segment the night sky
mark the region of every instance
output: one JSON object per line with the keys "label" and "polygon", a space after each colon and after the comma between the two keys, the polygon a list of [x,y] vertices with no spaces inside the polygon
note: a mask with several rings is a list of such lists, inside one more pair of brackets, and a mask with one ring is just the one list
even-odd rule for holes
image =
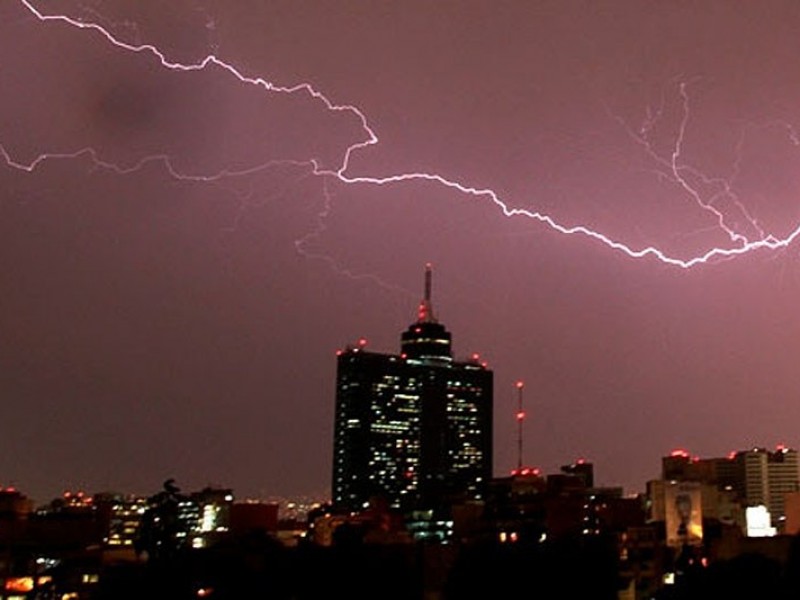
{"label": "night sky", "polygon": [[[414,320],[426,261],[434,264],[434,307],[452,334],[457,357],[479,353],[495,371],[495,474],[504,474],[516,464],[515,380],[526,381],[525,462],[551,472],[581,456],[594,462],[597,482],[637,492],[660,473],[660,457],[678,446],[705,457],[754,446],[800,445],[800,268],[796,244],[784,243],[800,225],[800,7],[797,2],[562,1],[169,1],[2,1],[0,18],[0,485],[15,485],[41,503],[67,489],[153,493],[170,476],[186,491],[210,484],[232,487],[239,497],[329,493],[337,349],[364,336],[373,351],[399,352],[399,334]],[[124,49],[80,22],[101,24],[119,43],[154,45],[168,63],[197,64],[210,54],[236,69],[170,70],[153,51]],[[547,216],[563,230],[525,214],[508,217],[490,195],[463,192],[446,182],[494,192],[506,208]],[[287,88],[309,83],[290,93],[239,81],[236,73]],[[75,19],[43,22],[30,7]],[[597,232],[613,243],[585,235],[574,226]]]}

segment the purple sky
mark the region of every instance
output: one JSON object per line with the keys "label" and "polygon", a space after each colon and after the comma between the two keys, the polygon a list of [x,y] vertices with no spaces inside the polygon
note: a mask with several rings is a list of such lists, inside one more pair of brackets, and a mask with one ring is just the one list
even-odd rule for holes
{"label": "purple sky", "polygon": [[[305,92],[269,92],[215,66],[192,72],[169,71],[152,52],[119,49],[95,30],[39,18],[19,0],[6,0],[0,11],[0,266],[0,484],[14,484],[41,502],[67,488],[152,493],[170,476],[186,490],[212,484],[232,486],[239,497],[328,493],[330,475],[336,349],[364,335],[373,350],[397,352],[400,332],[414,319],[425,261],[434,263],[434,304],[440,320],[453,332],[457,356],[479,352],[495,371],[495,473],[504,474],[515,464],[515,380],[526,381],[525,461],[550,472],[580,456],[595,462],[598,482],[636,492],[660,473],[660,457],[679,445],[705,457],[758,445],[800,445],[800,317],[800,272],[795,245],[757,250],[683,269],[651,255],[638,259],[584,234],[566,234],[527,216],[509,217],[489,198],[418,178],[384,185],[346,183],[342,178],[383,178],[420,171],[497,194],[507,206],[547,215],[563,227],[584,226],[633,251],[651,247],[680,262],[765,239],[787,239],[800,225],[800,6],[795,2],[365,2],[55,1],[34,3],[44,11],[102,25],[121,42],[155,45],[170,62],[195,63],[211,53],[246,75],[287,87],[306,82],[343,110],[332,110]],[[336,178],[349,147],[368,140],[361,114],[381,141],[351,154],[348,171]],[[86,149],[95,151],[70,158],[36,158]]]}

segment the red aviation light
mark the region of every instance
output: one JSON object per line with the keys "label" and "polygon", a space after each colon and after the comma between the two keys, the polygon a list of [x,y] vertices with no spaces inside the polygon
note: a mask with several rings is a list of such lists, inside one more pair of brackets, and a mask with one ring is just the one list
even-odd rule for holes
{"label": "red aviation light", "polygon": [[671,457],[676,457],[687,458],[691,457],[688,451],[684,449],[674,449],[670,454]]}
{"label": "red aviation light", "polygon": [[518,380],[515,385],[517,389],[521,389],[524,388],[524,383],[522,380]]}
{"label": "red aviation light", "polygon": [[540,468],[530,467],[525,467],[517,469],[512,469],[510,473],[513,476],[540,476],[541,472]]}
{"label": "red aviation light", "polygon": [[525,416],[525,412],[524,411],[520,411],[516,413],[516,419],[517,421],[521,421],[524,420]]}

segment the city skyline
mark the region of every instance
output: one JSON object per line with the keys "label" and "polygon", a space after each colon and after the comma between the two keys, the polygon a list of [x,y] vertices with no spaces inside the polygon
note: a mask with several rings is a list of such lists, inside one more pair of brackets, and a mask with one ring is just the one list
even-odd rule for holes
{"label": "city skyline", "polygon": [[[220,483],[248,496],[301,495],[329,490],[335,395],[335,350],[364,337],[370,349],[391,352],[418,299],[419,267],[430,260],[437,270],[437,313],[458,336],[453,353],[463,359],[478,351],[494,373],[494,473],[503,476],[517,465],[516,381],[525,381],[524,462],[548,472],[581,456],[595,463],[597,481],[635,492],[657,472],[658,457],[678,446],[709,457],[752,446],[800,446],[798,272],[793,244],[683,267],[716,248],[734,250],[751,240],[789,239],[798,226],[799,88],[794,72],[800,14],[794,3],[777,1],[735,11],[725,1],[702,4],[619,2],[587,6],[578,2],[488,3],[262,3],[246,0],[221,7],[185,0],[162,6],[125,1],[36,3],[18,0],[0,6],[0,90],[0,353],[0,479],[43,501],[67,489],[150,491],[172,476],[189,489]],[[651,253],[635,259],[625,249],[657,248],[680,264]],[[187,72],[174,65],[196,65],[212,54],[217,60]]]}
{"label": "city skyline", "polygon": [[[800,477],[797,467],[798,450],[779,444],[773,449],[762,446],[735,449],[723,456],[701,455],[692,454],[684,448],[676,448],[664,454],[654,463],[652,476],[629,489],[596,480],[594,475],[596,464],[582,457],[549,471],[533,466],[512,469],[508,472],[494,473],[491,482],[538,480],[543,482],[551,478],[557,480],[565,476],[581,481],[586,488],[613,492],[623,498],[644,501],[654,493],[651,484],[666,484],[680,482],[712,485],[736,495],[742,507],[762,506],[769,510],[769,503],[778,503],[768,514],[782,514],[783,500],[780,495],[787,492],[797,492],[797,481]],[[31,502],[30,509],[44,509],[64,501],[70,501],[87,506],[91,505],[93,497],[113,497],[141,500],[156,496],[168,487],[179,492],[183,489],[175,479],[171,478],[146,490],[64,488],[53,497],[36,498],[29,495],[28,490],[12,485],[0,485],[0,492],[19,497]],[[200,486],[205,490],[225,491],[237,502],[274,504],[287,520],[302,520],[306,513],[320,507],[342,511],[347,511],[328,489],[314,495],[299,494],[292,496],[253,496],[241,495],[221,481]],[[770,494],[762,486],[774,485],[779,494],[769,502],[764,494]],[[386,509],[400,513],[402,508],[388,503]],[[755,470],[745,477],[747,467],[764,471],[756,476]],[[751,490],[744,487],[744,480],[754,486]],[[767,475],[770,468],[776,471],[773,475]],[[377,500],[382,496],[378,495],[371,499]],[[200,490],[188,490],[192,494]],[[777,468],[769,466],[777,463]]]}

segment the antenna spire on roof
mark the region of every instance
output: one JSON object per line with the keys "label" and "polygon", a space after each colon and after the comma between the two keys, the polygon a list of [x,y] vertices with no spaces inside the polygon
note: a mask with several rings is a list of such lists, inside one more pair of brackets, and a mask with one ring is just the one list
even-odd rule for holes
{"label": "antenna spire on roof", "polygon": [[434,316],[431,298],[432,296],[432,263],[427,263],[425,267],[424,296],[418,308],[418,321],[421,323],[435,323],[436,321]]}

